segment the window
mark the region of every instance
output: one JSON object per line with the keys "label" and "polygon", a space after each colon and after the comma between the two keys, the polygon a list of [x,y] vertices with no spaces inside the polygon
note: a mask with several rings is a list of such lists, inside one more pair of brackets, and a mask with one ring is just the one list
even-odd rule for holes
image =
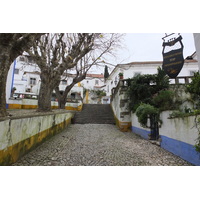
{"label": "window", "polygon": [[99,80],[95,80],[95,85],[99,85]]}
{"label": "window", "polygon": [[25,57],[24,56],[20,56],[19,61],[24,62],[25,62]]}
{"label": "window", "polygon": [[67,80],[62,80],[61,83],[63,85],[67,85]]}
{"label": "window", "polygon": [[34,65],[34,61],[32,57],[27,57],[28,63],[33,63]]}
{"label": "window", "polygon": [[36,78],[30,78],[30,85],[36,85]]}
{"label": "window", "polygon": [[19,74],[19,69],[14,69],[14,74]]}
{"label": "window", "polygon": [[117,85],[118,81],[118,77],[116,75],[115,79],[114,83],[115,81],[115,87]]}

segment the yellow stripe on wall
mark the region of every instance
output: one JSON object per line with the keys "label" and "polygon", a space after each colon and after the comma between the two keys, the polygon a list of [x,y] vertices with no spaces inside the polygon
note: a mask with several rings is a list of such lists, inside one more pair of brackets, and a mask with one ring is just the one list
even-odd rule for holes
{"label": "yellow stripe on wall", "polygon": [[71,123],[71,116],[70,118],[61,123],[54,126],[50,128],[36,134],[30,137],[29,138],[19,142],[3,150],[0,150],[0,165],[8,166],[17,161],[17,160],[28,152],[36,147],[48,138],[53,137],[51,136],[55,135],[63,130],[67,125]]}
{"label": "yellow stripe on wall", "polygon": [[[36,105],[28,105],[14,104],[9,104],[8,107],[8,109],[36,109],[39,107]],[[67,106],[65,108],[66,110],[81,111],[82,109],[82,104],[77,107]],[[58,106],[51,106],[52,109],[58,109]]]}

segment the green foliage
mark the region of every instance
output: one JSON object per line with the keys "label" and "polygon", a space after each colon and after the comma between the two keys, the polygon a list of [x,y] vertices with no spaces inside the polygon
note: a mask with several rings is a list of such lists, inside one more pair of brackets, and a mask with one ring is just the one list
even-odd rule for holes
{"label": "green foliage", "polygon": [[135,111],[137,118],[138,116],[138,120],[141,125],[141,126],[145,127],[149,126],[147,124],[148,118],[152,118],[150,117],[154,115],[156,117],[156,121],[160,121],[159,118],[159,110],[153,106],[149,104],[145,104],[143,103],[136,109],[136,113]]}
{"label": "green foliage", "polygon": [[155,107],[160,108],[160,111],[168,110],[170,109],[174,109],[174,105],[173,100],[174,96],[174,92],[170,90],[163,90],[159,91],[157,95],[154,96],[152,102]]}
{"label": "green foliage", "polygon": [[197,73],[194,73],[194,78],[193,76],[192,81],[189,85],[188,83],[187,90],[187,91],[195,95],[195,97],[200,97],[200,76],[199,72],[195,72]]}
{"label": "green foliage", "polygon": [[102,96],[106,96],[106,95],[105,91],[101,90],[96,90],[98,91],[94,91],[99,98],[104,97]]}
{"label": "green foliage", "polygon": [[191,115],[193,114],[189,114],[182,111],[173,111],[169,116],[169,118],[183,118]]}
{"label": "green foliage", "polygon": [[156,80],[156,90],[159,91],[164,89],[168,89],[169,87],[169,79],[167,75],[166,77],[166,73],[159,67],[157,69],[158,72],[155,78]]}
{"label": "green foliage", "polygon": [[186,91],[190,93],[192,96],[192,98],[195,102],[196,100],[196,105],[195,105],[197,109],[200,109],[200,100],[199,102],[200,98],[200,76],[199,72],[195,72],[197,73],[194,73],[194,77],[192,78],[192,82],[186,86]]}
{"label": "green foliage", "polygon": [[138,106],[142,103],[150,104],[153,105],[153,97],[160,91],[169,88],[169,83],[168,78],[163,70],[159,67],[158,69],[158,73],[156,74],[150,74],[140,75],[140,74],[128,80],[128,85],[129,87],[127,91],[127,95],[128,95],[130,102],[130,109],[134,112],[135,112]]}
{"label": "green foliage", "polygon": [[194,145],[196,151],[199,152],[200,152],[200,141],[198,141],[198,143]]}
{"label": "green foliage", "polygon": [[109,77],[109,74],[107,65],[105,65],[104,73],[104,77],[105,79]]}
{"label": "green foliage", "polygon": [[123,73],[121,72],[117,75],[122,76],[123,76]]}

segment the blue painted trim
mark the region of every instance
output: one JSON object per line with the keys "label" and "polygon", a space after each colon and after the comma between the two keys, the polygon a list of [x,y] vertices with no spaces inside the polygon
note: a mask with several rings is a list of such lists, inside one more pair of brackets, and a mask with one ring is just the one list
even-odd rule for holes
{"label": "blue painted trim", "polygon": [[195,165],[196,165],[200,166],[200,153],[196,151],[193,145],[180,141],[164,136],[160,135],[161,139],[162,139],[161,143],[161,147],[174,154],[191,163]]}
{"label": "blue painted trim", "polygon": [[148,140],[149,136],[148,138],[148,134],[152,133],[150,131],[149,129],[149,131],[136,127],[132,126],[132,132],[133,132],[139,135],[143,138]]}
{"label": "blue painted trim", "polygon": [[10,92],[11,92],[10,95],[12,93],[12,89],[14,84],[14,76],[16,64],[16,60],[14,60],[14,64],[12,78],[11,89]]}

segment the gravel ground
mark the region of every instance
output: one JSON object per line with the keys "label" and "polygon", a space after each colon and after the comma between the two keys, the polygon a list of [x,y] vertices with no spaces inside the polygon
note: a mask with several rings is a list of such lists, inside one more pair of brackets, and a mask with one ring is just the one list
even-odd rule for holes
{"label": "gravel ground", "polygon": [[89,124],[71,124],[66,130],[50,139],[31,152],[26,155],[12,166],[190,166],[191,164],[155,145],[146,140],[143,139],[131,132],[120,132],[115,125]]}

